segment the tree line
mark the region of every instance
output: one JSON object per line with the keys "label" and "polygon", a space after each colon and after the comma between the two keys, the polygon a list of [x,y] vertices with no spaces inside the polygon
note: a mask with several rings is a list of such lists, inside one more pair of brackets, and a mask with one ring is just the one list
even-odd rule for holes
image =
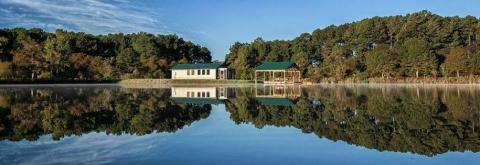
{"label": "tree line", "polygon": [[59,29],[52,33],[46,32],[36,28],[31,29],[17,28],[12,29],[0,29],[0,79],[10,81],[36,81],[41,80],[45,81],[82,80],[114,80],[132,78],[166,78],[170,77],[169,68],[178,63],[195,63],[210,62],[211,58],[210,51],[206,48],[185,40],[175,35],[156,35],[143,32],[128,34],[121,34],[93,35],[80,32],[70,32]]}
{"label": "tree line", "polygon": [[257,38],[253,42],[247,43],[236,42],[230,48],[225,60],[228,65],[236,70],[238,79],[253,79],[253,69],[263,61],[292,61],[298,66],[304,76],[313,80],[332,79],[342,80],[349,79],[427,77],[449,76],[455,77],[480,75],[480,52],[478,48],[480,43],[480,21],[474,16],[458,17],[443,17],[427,11],[422,11],[402,16],[375,17],[336,26],[332,25],[322,29],[317,29],[311,33],[304,33],[291,40],[281,40],[265,41],[261,38]]}

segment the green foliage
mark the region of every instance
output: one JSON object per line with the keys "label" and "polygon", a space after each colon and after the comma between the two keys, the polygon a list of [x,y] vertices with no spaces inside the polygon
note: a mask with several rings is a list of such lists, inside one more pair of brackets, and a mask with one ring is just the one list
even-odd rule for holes
{"label": "green foliage", "polygon": [[[346,75],[347,68],[346,63],[347,60],[350,56],[349,51],[342,46],[338,45],[333,47],[332,51],[324,56],[324,60],[321,66],[322,70],[325,72],[327,72],[326,76],[331,76],[339,78],[344,78]],[[332,74],[327,74],[330,73]]]}
{"label": "green foliage", "polygon": [[292,57],[292,61],[297,65],[300,70],[300,71],[305,72],[307,69],[307,67],[309,63],[308,59],[308,55],[304,52],[297,52],[299,53],[295,53]]}
{"label": "green foliage", "polygon": [[398,49],[400,58],[400,66],[403,71],[404,69],[404,75],[411,77],[416,76],[414,77],[419,77],[419,74],[428,75],[438,68],[437,64],[437,60],[434,54],[432,53],[427,41],[421,39],[415,38],[410,38],[405,41]]}
{"label": "green foliage", "polygon": [[[230,65],[234,67],[235,69],[236,74],[237,78],[242,79],[250,79],[253,77],[252,73],[252,67],[256,65],[252,63],[256,62],[255,61],[255,56],[252,51],[251,48],[247,47],[240,47],[237,53],[236,55],[235,53],[236,58],[232,62]],[[234,50],[237,47],[233,47]]]}
{"label": "green foliage", "polygon": [[[449,50],[458,47],[468,47],[469,54],[466,58],[470,58],[478,52],[480,31],[480,21],[476,18],[471,16],[461,17],[444,17],[424,11],[403,16],[375,17],[341,25],[332,25],[322,29],[316,29],[310,34],[304,33],[292,40],[283,40],[265,41],[258,39],[250,43],[235,43],[226,57],[227,64],[234,69],[246,70],[258,66],[261,61],[294,61],[306,77],[316,80],[333,78],[338,79],[354,78],[360,75],[368,75],[363,78],[374,78],[384,76],[403,78],[426,76],[436,77],[441,74],[448,76],[457,70],[450,67],[446,70],[446,66],[452,64],[445,64]],[[244,55],[238,51],[244,51],[243,46],[255,57],[253,61],[248,61],[246,65],[232,65],[239,55]],[[459,75],[467,75],[462,73],[479,74],[473,67],[479,66],[469,61],[466,69],[459,69]],[[380,52],[375,52],[380,45],[385,45],[391,50]],[[376,60],[398,60],[396,61],[371,61]],[[237,78],[248,78],[241,76]],[[366,60],[370,60],[368,65]],[[370,64],[370,69],[366,68]]]}
{"label": "green foliage", "polygon": [[114,80],[130,78],[168,78],[170,75],[169,68],[179,62],[184,63],[211,62],[211,56],[208,49],[184,40],[174,35],[155,35],[143,32],[125,35],[121,33],[117,34],[99,35],[92,35],[79,32],[79,33],[65,31],[60,29],[52,33],[44,32],[39,29],[30,29],[16,28],[14,29],[0,29],[0,52],[2,64],[0,74],[0,79],[12,81],[27,81],[44,80],[48,81],[77,80]]}
{"label": "green foliage", "polygon": [[6,49],[6,48],[8,44],[8,40],[9,42],[8,38],[2,36],[1,38],[0,36],[0,53],[3,57],[4,49]]}
{"label": "green foliage", "polygon": [[397,68],[398,62],[396,58],[397,57],[393,55],[397,52],[395,52],[390,48],[386,45],[379,45],[379,46],[374,49],[375,50],[369,51],[366,55],[366,59],[365,63],[367,68],[366,72],[367,71],[371,76],[376,77],[380,75],[381,75],[382,78],[395,75],[395,69]]}

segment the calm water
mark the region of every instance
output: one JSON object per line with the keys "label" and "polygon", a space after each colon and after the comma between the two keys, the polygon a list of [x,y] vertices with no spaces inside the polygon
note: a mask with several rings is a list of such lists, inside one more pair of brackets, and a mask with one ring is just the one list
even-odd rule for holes
{"label": "calm water", "polygon": [[476,86],[331,86],[318,86],[194,87],[130,88],[114,86],[72,86],[0,87],[0,164],[125,164],[320,164],[436,164],[478,164],[480,160],[480,87]]}

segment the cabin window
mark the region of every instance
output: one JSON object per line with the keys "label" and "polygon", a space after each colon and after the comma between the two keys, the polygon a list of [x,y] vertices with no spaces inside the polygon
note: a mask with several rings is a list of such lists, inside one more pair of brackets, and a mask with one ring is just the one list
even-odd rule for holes
{"label": "cabin window", "polygon": [[201,97],[201,93],[199,92],[197,92],[197,97]]}
{"label": "cabin window", "polygon": [[190,70],[187,70],[187,75],[190,75]]}
{"label": "cabin window", "polygon": [[210,70],[207,70],[207,75],[210,75]]}
{"label": "cabin window", "polygon": [[187,92],[187,97],[190,97],[190,92]]}
{"label": "cabin window", "polygon": [[210,97],[210,92],[207,92],[206,95],[208,97]]}
{"label": "cabin window", "polygon": [[203,93],[202,91],[202,97],[205,97],[206,96],[204,91]]}
{"label": "cabin window", "polygon": [[202,75],[205,75],[205,70],[202,70]]}

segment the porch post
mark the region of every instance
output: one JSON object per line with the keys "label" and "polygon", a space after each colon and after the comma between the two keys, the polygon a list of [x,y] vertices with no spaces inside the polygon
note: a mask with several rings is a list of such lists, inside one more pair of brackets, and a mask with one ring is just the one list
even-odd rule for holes
{"label": "porch post", "polygon": [[273,82],[275,82],[275,71],[272,72],[273,76]]}
{"label": "porch post", "polygon": [[254,75],[255,81],[254,79],[256,85],[257,83],[257,71],[255,69],[255,77]]}
{"label": "porch post", "polygon": [[293,78],[295,78],[294,73],[295,72],[291,72],[292,78],[292,83],[295,83],[295,79]]}
{"label": "porch post", "polygon": [[292,72],[292,80],[294,84],[295,82],[295,74],[296,73]]}
{"label": "porch post", "polygon": [[270,76],[268,80],[269,81],[273,81],[273,73],[274,72],[270,71]]}
{"label": "porch post", "polygon": [[294,83],[294,79],[292,78],[294,78],[292,72],[290,71],[289,70],[290,76],[292,83]]}
{"label": "porch post", "polygon": [[266,79],[266,74],[267,73],[263,72],[263,77],[264,75],[263,79],[263,83],[265,83]]}
{"label": "porch post", "polygon": [[271,86],[272,92],[272,96],[276,95],[275,94],[275,90],[274,86]]}
{"label": "porch post", "polygon": [[299,76],[299,82],[301,82],[301,72],[299,71],[297,71]]}
{"label": "porch post", "polygon": [[301,82],[302,76],[303,75],[299,72],[301,71],[297,71],[298,75],[298,82]]}

